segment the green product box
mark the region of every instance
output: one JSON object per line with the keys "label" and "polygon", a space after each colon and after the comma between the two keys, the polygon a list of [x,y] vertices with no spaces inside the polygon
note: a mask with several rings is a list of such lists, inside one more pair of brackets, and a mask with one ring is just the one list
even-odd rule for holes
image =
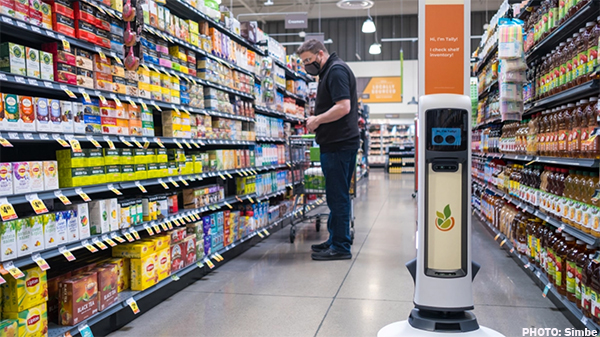
{"label": "green product box", "polygon": [[84,151],[80,152],[75,152],[71,149],[65,149],[61,150],[57,150],[56,155],[59,171],[60,169],[77,168],[85,167],[89,166],[88,161],[88,157]]}
{"label": "green product box", "polygon": [[129,181],[136,180],[135,177],[136,176],[135,173],[134,165],[122,165],[121,168],[121,177],[123,181]]}
{"label": "green product box", "polygon": [[147,164],[153,163],[157,163],[156,156],[153,149],[146,149],[145,151],[146,161],[147,159]]}
{"label": "green product box", "polygon": [[250,166],[253,167],[257,166],[255,164],[255,152],[253,151],[249,151],[250,162]]}
{"label": "green product box", "polygon": [[87,149],[83,151],[86,153],[86,157],[88,157],[88,166],[92,167],[99,166],[104,166],[105,162],[102,150],[100,149]]}
{"label": "green product box", "polygon": [[134,164],[135,180],[143,180],[148,179],[147,169],[146,164],[136,164],[135,166]]}
{"label": "green product box", "polygon": [[134,159],[133,157],[134,164],[146,164],[148,163],[146,155],[146,150],[144,149],[134,149],[133,154],[134,152]]}
{"label": "green product box", "polygon": [[103,166],[94,166],[89,168],[89,170],[88,185],[97,184],[102,184],[106,183],[106,174],[105,167]]}
{"label": "green product box", "polygon": [[169,175],[169,164],[166,162],[160,162],[162,163],[158,163],[159,171],[159,177],[165,177]]}
{"label": "green product box", "polygon": [[155,162],[160,163],[167,163],[168,161],[168,157],[167,150],[165,149],[159,148],[161,149],[154,149],[154,152],[156,160]]}
{"label": "green product box", "polygon": [[201,173],[203,172],[203,168],[202,157],[201,155],[195,155],[193,156],[194,172],[196,174]]}
{"label": "green product box", "polygon": [[17,44],[5,42],[0,44],[0,71],[8,72],[19,75],[27,76],[26,65],[26,58],[25,47]]}
{"label": "green product box", "polygon": [[108,149],[104,148],[103,150],[104,156],[104,162],[106,166],[115,165],[121,165],[121,159],[120,150],[116,149]]}
{"label": "green product box", "polygon": [[121,165],[107,165],[106,167],[105,165],[106,177],[106,181],[107,183],[118,182],[122,181],[121,169]]}
{"label": "green product box", "polygon": [[161,176],[161,171],[158,163],[150,163],[148,164],[147,165],[147,178],[149,179],[156,178],[160,178]]}
{"label": "green product box", "polygon": [[121,165],[133,165],[134,163],[134,154],[132,149],[120,149],[121,163]]}
{"label": "green product box", "polygon": [[75,168],[69,168],[59,169],[59,188],[75,187],[89,185],[88,181],[89,173],[89,168],[81,167]]}

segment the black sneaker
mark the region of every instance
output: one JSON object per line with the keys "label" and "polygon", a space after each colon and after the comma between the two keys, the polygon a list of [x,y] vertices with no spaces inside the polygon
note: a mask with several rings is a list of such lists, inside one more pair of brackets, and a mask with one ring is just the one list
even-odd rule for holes
{"label": "black sneaker", "polygon": [[329,249],[319,252],[312,253],[312,259],[315,260],[320,260],[324,261],[331,260],[345,260],[353,258],[351,253],[341,253],[337,252],[330,248]]}
{"label": "black sneaker", "polygon": [[330,245],[326,243],[328,242],[323,242],[323,243],[312,245],[311,248],[313,252],[321,252],[326,250],[329,249]]}

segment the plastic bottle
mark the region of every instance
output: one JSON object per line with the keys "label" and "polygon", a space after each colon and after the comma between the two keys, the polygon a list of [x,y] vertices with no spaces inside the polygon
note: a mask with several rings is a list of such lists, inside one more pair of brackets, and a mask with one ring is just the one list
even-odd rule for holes
{"label": "plastic bottle", "polygon": [[588,62],[587,67],[588,81],[594,79],[593,72],[594,74],[595,69],[598,64],[598,55],[600,43],[600,16],[599,16],[595,25],[591,31],[590,43],[588,45]]}
{"label": "plastic bottle", "polygon": [[583,286],[582,280],[584,269],[590,261],[590,255],[593,255],[594,251],[594,247],[590,245],[586,245],[584,250],[580,251],[576,258],[576,274],[575,278],[576,286],[576,293],[575,291],[576,302],[575,302],[578,308],[582,309],[582,299],[584,291]]}
{"label": "plastic bottle", "polygon": [[598,262],[599,264],[598,258],[593,258],[592,263],[596,264],[595,268],[593,271],[591,283],[591,297],[592,301],[591,306],[591,313],[593,320],[596,324],[600,324],[600,268],[598,268]]}
{"label": "plastic bottle", "polygon": [[575,82],[576,76],[577,60],[576,56],[577,54],[575,42],[580,34],[576,32],[573,35],[570,42],[567,38],[568,48],[568,54],[570,58],[567,62],[567,84],[566,89],[573,87]]}
{"label": "plastic bottle", "polygon": [[571,247],[567,253],[566,262],[566,295],[567,299],[574,303],[578,302],[577,301],[577,274],[577,256],[586,250],[586,246],[582,240],[576,240],[575,244]]}
{"label": "plastic bottle", "polygon": [[574,79],[573,81],[575,86],[583,83],[582,77],[583,75],[584,66],[581,59],[587,59],[587,37],[585,36],[586,28],[584,27],[579,29],[578,35],[574,42],[575,42],[575,50],[574,57],[573,61],[576,66]]}
{"label": "plastic bottle", "polygon": [[[583,123],[587,124],[587,120],[585,117],[585,109],[588,104],[588,100],[583,99],[579,101],[579,105],[576,108],[573,119],[574,123],[573,130],[573,136],[571,137],[572,149],[569,157],[577,158],[581,156],[581,132],[584,128]],[[584,118],[586,120],[584,123]]]}
{"label": "plastic bottle", "polygon": [[584,111],[585,120],[586,120],[584,129],[582,126],[581,141],[582,150],[579,158],[593,158],[593,141],[588,141],[592,132],[594,131],[597,126],[596,119],[595,121],[596,115],[595,107],[598,101],[597,97],[590,97],[589,102]]}
{"label": "plastic bottle", "polygon": [[556,252],[558,247],[556,243],[560,243],[561,235],[556,229],[551,239],[548,243],[548,277],[549,281],[556,285]]}
{"label": "plastic bottle", "polygon": [[592,282],[594,275],[600,263],[594,260],[598,258],[598,252],[590,255],[587,263],[583,269],[582,278],[582,312],[586,317],[591,318],[592,316]]}
{"label": "plastic bottle", "polygon": [[[575,238],[569,235],[565,235],[561,245],[558,247],[556,255],[556,280],[557,290],[562,296],[567,296],[567,286],[568,272],[567,268],[568,264],[568,257],[569,253],[576,245]],[[572,279],[574,284],[574,276]]]}
{"label": "plastic bottle", "polygon": [[563,157],[567,155],[568,149],[568,142],[570,131],[568,127],[570,123],[572,117],[569,110],[561,110],[557,112],[558,130],[558,156]]}

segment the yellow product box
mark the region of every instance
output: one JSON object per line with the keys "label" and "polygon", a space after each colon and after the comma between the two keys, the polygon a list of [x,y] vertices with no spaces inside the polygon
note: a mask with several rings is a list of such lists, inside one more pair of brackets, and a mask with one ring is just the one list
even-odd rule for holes
{"label": "yellow product box", "polygon": [[144,180],[148,179],[147,169],[146,164],[137,164],[135,165],[134,166],[135,180]]}
{"label": "yellow product box", "polygon": [[3,305],[3,310],[4,316],[10,312],[20,312],[46,302],[48,299],[48,289],[46,272],[41,270],[37,265],[26,269],[21,269],[25,276],[18,279],[11,277],[6,277],[6,283],[2,285]]}
{"label": "yellow product box", "polygon": [[189,31],[191,34],[195,34],[198,35],[199,33],[199,27],[198,23],[192,20],[186,20],[187,23],[189,27]]}
{"label": "yellow product box", "polygon": [[123,9],[123,1],[121,0],[110,0],[111,4],[111,8],[119,12],[120,13],[122,13]]}
{"label": "yellow product box", "polygon": [[73,168],[59,169],[59,188],[75,187],[89,185],[89,168],[83,167],[78,168]]}
{"label": "yellow product box", "polygon": [[157,235],[141,240],[147,242],[151,242],[155,245],[154,246],[152,253],[154,253],[169,247],[170,245],[171,239],[170,235]]}
{"label": "yellow product box", "polygon": [[162,148],[158,149],[155,149],[153,150],[155,155],[156,161],[158,163],[167,163],[168,161],[167,149],[163,149]]}
{"label": "yellow product box", "polygon": [[203,172],[203,168],[201,158],[198,156],[194,155],[193,163],[194,165],[194,173],[196,174],[201,173]]}
{"label": "yellow product box", "polygon": [[95,166],[104,166],[105,164],[104,156],[103,155],[103,151],[100,149],[87,149],[83,151],[85,151],[88,158],[88,166],[92,167]]}
{"label": "yellow product box", "polygon": [[130,285],[130,265],[129,258],[119,257],[109,259],[105,262],[117,265],[118,273],[118,280],[117,282],[118,292],[122,292],[124,290],[129,289]]}
{"label": "yellow product box", "polygon": [[158,178],[162,177],[161,174],[160,168],[158,163],[150,163],[148,164],[147,165],[147,173],[148,179]]}
{"label": "yellow product box", "polygon": [[170,248],[169,246],[156,252],[156,266],[158,281],[160,281],[166,278],[170,275],[171,271],[171,259]]}
{"label": "yellow product box", "polygon": [[162,100],[166,102],[170,102],[171,96],[171,89],[169,88],[161,87]]}
{"label": "yellow product box", "polygon": [[194,166],[194,162],[191,155],[186,155],[185,169],[185,173],[188,174],[194,174],[195,172]]}
{"label": "yellow product box", "polygon": [[156,262],[157,254],[153,253],[141,258],[132,258],[130,261],[131,289],[135,291],[141,291],[146,289],[154,285],[158,282],[157,267],[156,269],[157,260]]}
{"label": "yellow product box", "polygon": [[146,164],[148,163],[148,159],[146,156],[146,150],[144,149],[134,149],[133,152],[134,152],[134,156],[133,161],[134,159],[134,164]]}
{"label": "yellow product box", "polygon": [[162,117],[162,122],[163,126],[168,125],[177,125],[181,124],[181,112],[178,113],[177,111],[173,110],[166,110],[168,111],[163,111],[161,115]]}
{"label": "yellow product box", "polygon": [[185,160],[185,151],[182,149],[168,149],[167,152],[168,157],[168,161],[184,162]]}
{"label": "yellow product box", "polygon": [[4,313],[3,317],[12,320],[16,320],[17,324],[17,334],[13,336],[24,337],[46,337],[48,330],[47,303],[45,302],[20,312],[16,312]]}
{"label": "yellow product box", "polygon": [[131,149],[127,149],[123,148],[125,149],[120,149],[121,165],[130,165],[134,164],[134,157],[133,150]]}
{"label": "yellow product box", "polygon": [[145,152],[146,160],[148,161],[145,163],[156,163],[157,161],[155,153],[153,149],[146,149]]}
{"label": "yellow product box", "polygon": [[172,98],[176,97],[180,98],[180,91],[177,89],[171,89],[171,94],[170,94]]}
{"label": "yellow product box", "polygon": [[152,85],[150,84],[151,83],[141,82],[142,81],[138,82],[138,89],[143,90],[147,92],[150,92],[152,89]]}
{"label": "yellow product box", "polygon": [[149,84],[151,80],[150,79],[150,72],[149,68],[147,71],[144,67],[139,67],[137,72],[138,82],[141,83],[145,83]]}
{"label": "yellow product box", "polygon": [[1,321],[0,322],[0,337],[15,337],[19,335],[17,335],[18,327],[18,321],[13,319],[6,319]]}
{"label": "yellow product box", "polygon": [[104,164],[108,166],[109,165],[120,165],[121,163],[121,157],[119,149],[111,149],[103,148]]}
{"label": "yellow product box", "polygon": [[188,173],[187,169],[186,164],[185,162],[178,162],[179,175],[187,175],[192,173]]}
{"label": "yellow product box", "polygon": [[158,163],[160,177],[164,177],[169,176],[169,164],[168,162]]}
{"label": "yellow product box", "polygon": [[59,169],[76,168],[85,167],[89,166],[88,163],[88,158],[84,151],[80,152],[75,152],[71,149],[65,149],[61,150],[56,150],[56,156],[57,160]]}
{"label": "yellow product box", "polygon": [[89,168],[88,185],[97,184],[102,184],[106,183],[106,174],[105,167],[103,166],[95,166]]}
{"label": "yellow product box", "polygon": [[107,183],[118,182],[122,181],[121,170],[121,166],[119,165],[110,165],[105,167],[106,174],[105,175],[106,179],[105,179]]}
{"label": "yellow product box", "polygon": [[183,65],[181,65],[180,68],[180,72],[181,72],[185,74],[189,74],[189,68],[187,66]]}
{"label": "yellow product box", "polygon": [[155,242],[151,240],[143,240],[132,243],[122,244],[116,246],[112,248],[112,253],[113,257],[120,257],[125,258],[138,259],[143,258],[155,252]]}
{"label": "yellow product box", "polygon": [[121,168],[121,177],[123,181],[129,181],[136,180],[136,176],[135,172],[134,165],[122,165]]}

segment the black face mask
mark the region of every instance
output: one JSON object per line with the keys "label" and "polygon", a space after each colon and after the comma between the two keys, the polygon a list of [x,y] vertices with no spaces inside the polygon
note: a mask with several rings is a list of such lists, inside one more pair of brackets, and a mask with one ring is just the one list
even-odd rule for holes
{"label": "black face mask", "polygon": [[318,62],[315,58],[315,61],[305,65],[305,69],[307,73],[313,76],[317,76],[319,74],[320,70],[320,62]]}

